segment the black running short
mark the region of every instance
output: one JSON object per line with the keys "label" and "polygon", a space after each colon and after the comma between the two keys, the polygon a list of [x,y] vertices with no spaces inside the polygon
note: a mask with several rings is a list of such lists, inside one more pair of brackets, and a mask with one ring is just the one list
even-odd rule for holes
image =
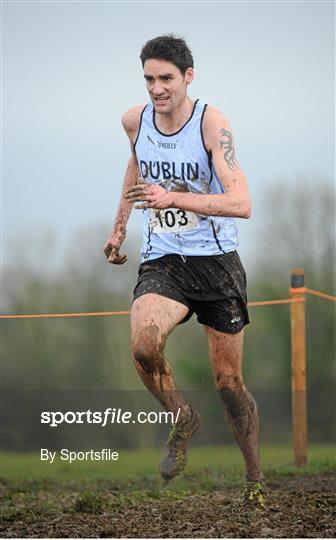
{"label": "black running short", "polygon": [[154,293],[177,301],[189,307],[189,312],[181,323],[186,322],[196,312],[198,322],[222,332],[231,333],[238,333],[249,321],[247,306],[246,283],[246,275],[239,256],[235,250],[221,255],[211,256],[183,256],[172,254],[144,262],[139,266],[138,280],[134,290],[134,300],[145,294]]}

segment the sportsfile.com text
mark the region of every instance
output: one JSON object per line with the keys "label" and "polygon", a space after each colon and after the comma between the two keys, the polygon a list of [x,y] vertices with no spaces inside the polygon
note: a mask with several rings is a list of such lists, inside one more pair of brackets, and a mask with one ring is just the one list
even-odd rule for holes
{"label": "sportsfile.com text", "polygon": [[58,411],[45,411],[41,413],[41,424],[47,424],[51,427],[57,427],[63,423],[70,424],[97,424],[103,427],[109,424],[149,423],[152,424],[157,423],[174,424],[178,422],[180,411],[180,407],[175,416],[173,412],[161,411],[158,412],[154,411],[147,412],[141,411],[135,414],[129,411],[123,411],[119,408],[108,408],[103,411],[93,411],[89,409],[86,411],[68,411],[64,412]]}

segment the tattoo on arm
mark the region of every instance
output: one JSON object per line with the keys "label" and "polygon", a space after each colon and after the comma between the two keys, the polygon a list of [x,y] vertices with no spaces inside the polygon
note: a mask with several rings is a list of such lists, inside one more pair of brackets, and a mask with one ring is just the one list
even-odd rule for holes
{"label": "tattoo on arm", "polygon": [[230,170],[233,171],[238,168],[238,163],[235,156],[235,150],[233,146],[232,134],[226,129],[222,128],[220,131],[221,138],[219,140],[221,150],[224,149],[224,158]]}

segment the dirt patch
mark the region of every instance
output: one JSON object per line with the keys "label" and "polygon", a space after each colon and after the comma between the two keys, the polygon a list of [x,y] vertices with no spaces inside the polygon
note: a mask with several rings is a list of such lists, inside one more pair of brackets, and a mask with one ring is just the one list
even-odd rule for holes
{"label": "dirt patch", "polygon": [[70,486],[66,488],[58,486],[34,491],[15,490],[8,485],[3,488],[4,511],[0,524],[0,537],[16,537],[54,538],[65,537],[118,537],[215,538],[223,537],[290,538],[296,537],[313,538],[328,538],[336,536],[336,512],[335,508],[336,482],[336,472],[311,476],[286,478],[267,482],[267,511],[251,512],[241,506],[239,488],[216,489],[206,493],[182,495],[170,492],[170,496],[158,493],[147,496],[138,491],[138,497],[124,494],[122,490],[118,493],[112,490],[83,495]]}

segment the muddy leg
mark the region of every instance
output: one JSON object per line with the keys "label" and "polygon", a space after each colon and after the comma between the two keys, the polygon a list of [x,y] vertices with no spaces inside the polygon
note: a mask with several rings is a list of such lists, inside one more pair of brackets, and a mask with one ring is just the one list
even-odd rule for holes
{"label": "muddy leg", "polygon": [[227,419],[232,428],[234,436],[243,454],[246,470],[246,476],[248,480],[259,480],[261,472],[259,454],[259,425],[257,405],[253,397],[243,383],[242,370],[243,332],[236,334],[228,334],[216,331],[206,326],[209,343],[209,351],[216,381],[216,387],[224,405]]}
{"label": "muddy leg", "polygon": [[176,389],[171,367],[164,354],[164,349],[167,337],[173,329],[188,313],[188,308],[179,302],[154,294],[147,294],[140,297],[133,303],[131,315],[132,341],[133,356],[137,370],[144,384],[157,400],[161,402],[165,409],[172,412],[175,416],[179,408],[179,422],[189,419],[190,410],[188,405]]}

